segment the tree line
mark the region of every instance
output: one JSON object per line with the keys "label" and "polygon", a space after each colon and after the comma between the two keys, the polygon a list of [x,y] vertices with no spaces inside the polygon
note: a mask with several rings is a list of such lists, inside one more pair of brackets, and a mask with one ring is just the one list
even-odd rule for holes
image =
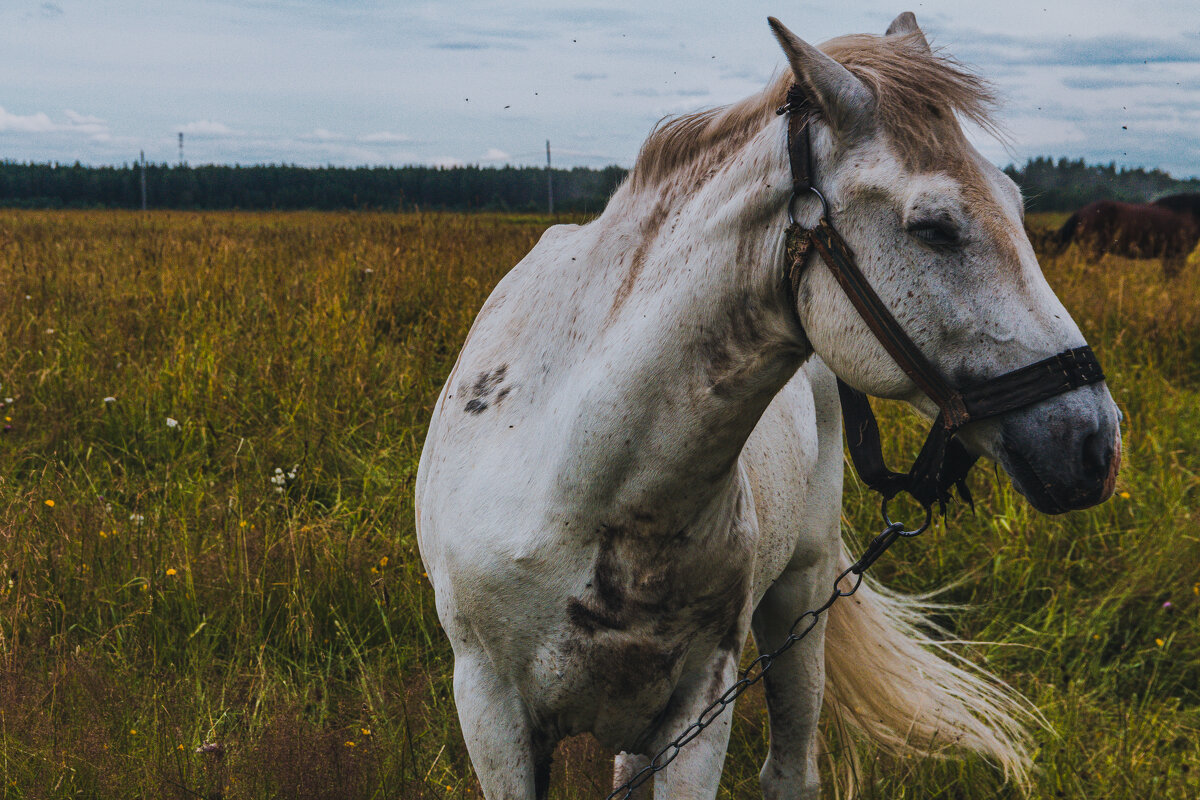
{"label": "tree line", "polygon": [[[546,211],[548,200],[547,169],[529,167],[331,167],[313,168],[284,165],[231,166],[146,164],[145,169],[146,207],[191,210],[232,209],[257,210],[415,209],[454,210]],[[140,208],[142,204],[142,165],[99,166],[4,162],[0,162],[0,206],[38,208]],[[601,169],[556,169],[552,171],[555,210],[575,212],[599,212],[626,172],[616,165]]]}
{"label": "tree line", "polygon": [[1167,195],[1188,192],[1200,192],[1200,179],[1194,178],[1180,180],[1159,169],[1119,168],[1113,163],[1106,165],[1088,165],[1082,160],[1039,158],[1030,159],[1021,169],[1011,165],[1003,170],[1021,187],[1027,211],[1073,211],[1094,201],[1104,199],[1135,203],[1148,202]]}
{"label": "tree line", "polygon": [[[304,167],[284,165],[235,166],[146,164],[145,173],[147,207],[189,210],[230,209],[261,210],[336,209],[545,211],[547,207],[547,169],[531,167]],[[1159,169],[1117,168],[1115,164],[1091,165],[1079,160],[1038,157],[1019,168],[1011,165],[1004,170],[1022,187],[1029,211],[1071,211],[1099,198],[1141,203],[1178,192],[1200,192],[1200,179],[1177,180]],[[95,167],[78,164],[0,162],[0,206],[38,208],[140,208],[142,203],[142,169],[140,164]],[[556,211],[599,212],[627,172],[623,168],[612,166],[601,169],[580,168],[551,170]]]}

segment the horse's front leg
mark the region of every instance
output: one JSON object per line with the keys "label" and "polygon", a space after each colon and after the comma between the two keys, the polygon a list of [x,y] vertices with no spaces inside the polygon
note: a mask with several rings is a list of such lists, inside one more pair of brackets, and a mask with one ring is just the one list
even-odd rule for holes
{"label": "horse's front leg", "polygon": [[516,690],[497,673],[485,654],[456,655],[454,677],[455,699],[467,748],[486,800],[545,800],[548,791],[553,743],[541,736],[533,729],[526,706]]}
{"label": "horse's front leg", "polygon": [[[824,645],[825,619],[823,615],[811,632],[776,659],[764,677],[770,728],[769,755],[759,775],[765,800],[815,800],[819,795],[819,778],[816,760],[817,727],[824,693]],[[753,631],[759,652],[771,652],[786,640],[794,620],[805,611],[821,604],[827,597],[832,586],[832,569],[826,564],[814,568],[786,570],[768,590],[756,610],[753,620]]]}
{"label": "horse's front leg", "polygon": [[[731,729],[732,709],[727,709],[696,738],[682,748],[668,766],[654,777],[654,796],[656,800],[711,800],[717,795]],[[737,651],[718,650],[708,665],[696,671],[693,678],[680,686],[663,721],[652,754],[659,751],[700,717],[701,713],[736,680],[740,646],[740,639]],[[671,749],[663,757],[670,757]]]}

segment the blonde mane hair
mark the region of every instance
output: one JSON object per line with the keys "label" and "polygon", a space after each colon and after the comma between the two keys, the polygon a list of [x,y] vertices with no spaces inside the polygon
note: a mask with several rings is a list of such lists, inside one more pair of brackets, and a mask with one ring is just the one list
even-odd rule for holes
{"label": "blonde mane hair", "polygon": [[[947,55],[929,49],[921,33],[881,36],[862,34],[839,37],[820,45],[820,49],[860,79],[874,93],[879,123],[909,170],[931,171],[961,153],[966,145],[959,121],[964,118],[997,136],[1001,135],[991,116],[997,100],[990,84]],[[667,177],[684,171],[692,183],[698,183],[743,146],[775,116],[775,109],[784,103],[787,89],[795,79],[790,70],[774,78],[765,90],[734,104],[660,120],[643,145],[629,177],[634,190],[654,186]]]}

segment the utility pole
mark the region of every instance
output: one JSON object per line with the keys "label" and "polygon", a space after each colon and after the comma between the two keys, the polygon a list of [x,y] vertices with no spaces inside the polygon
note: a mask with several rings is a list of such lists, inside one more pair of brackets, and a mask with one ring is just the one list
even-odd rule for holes
{"label": "utility pole", "polygon": [[552,215],[554,214],[553,184],[551,166],[551,155],[550,142],[547,138],[546,143],[546,155],[547,159],[546,163],[547,177],[548,201],[548,213]]}
{"label": "utility pole", "polygon": [[183,132],[179,132],[178,135],[179,159],[179,166],[185,166],[184,155],[184,136]]}
{"label": "utility pole", "polygon": [[140,177],[141,199],[141,207],[143,211],[147,211],[147,195],[146,172],[146,164],[143,150],[140,154]]}

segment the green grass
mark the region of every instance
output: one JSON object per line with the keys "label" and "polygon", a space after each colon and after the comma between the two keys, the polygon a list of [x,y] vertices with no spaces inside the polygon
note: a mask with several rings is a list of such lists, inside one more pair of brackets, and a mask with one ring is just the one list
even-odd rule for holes
{"label": "green grass", "polygon": [[[548,220],[511,216],[0,212],[0,401],[11,396],[0,440],[0,774],[2,798],[98,797],[478,797],[454,713],[449,657],[414,543],[412,482],[429,411],[476,311],[495,282],[534,244]],[[1126,419],[1122,495],[1099,508],[1062,517],[1041,517],[985,467],[973,479],[978,511],[957,510],[922,538],[896,546],[875,568],[890,586],[918,592],[953,583],[943,597],[966,608],[941,620],[964,639],[992,641],[968,652],[1034,700],[1057,730],[1040,733],[1035,797],[1188,798],[1200,794],[1200,533],[1194,510],[1200,474],[1200,271],[1194,264],[1168,284],[1156,262],[1086,261],[1073,252],[1044,261],[1046,272],[1100,355]],[[1017,796],[978,758],[944,762],[891,759],[830,735],[826,770],[842,770],[858,748],[863,796],[901,798]],[[765,743],[761,694],[740,702],[721,797],[755,797]],[[602,798],[608,761],[589,740],[567,741],[556,766],[554,797]],[[876,531],[876,502],[848,475],[845,527],[859,547]],[[916,449],[924,432],[906,411],[884,409],[890,458],[899,463]]]}

